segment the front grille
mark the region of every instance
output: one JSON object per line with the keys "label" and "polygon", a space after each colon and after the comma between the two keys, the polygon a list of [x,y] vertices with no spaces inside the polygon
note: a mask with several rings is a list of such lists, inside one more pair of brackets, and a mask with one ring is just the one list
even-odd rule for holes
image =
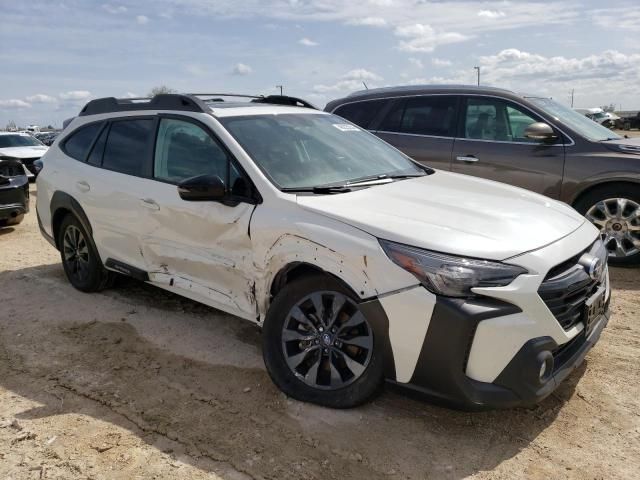
{"label": "front grille", "polygon": [[15,162],[11,163],[0,162],[0,176],[7,177],[13,177],[23,175],[25,174],[23,169],[21,165]]}
{"label": "front grille", "polygon": [[593,280],[582,265],[577,262],[584,253],[596,254],[601,242],[597,242],[592,247],[551,269],[538,290],[539,295],[561,325],[565,330],[569,330],[576,324],[584,321],[585,310],[584,306],[587,299],[595,293],[603,280]]}

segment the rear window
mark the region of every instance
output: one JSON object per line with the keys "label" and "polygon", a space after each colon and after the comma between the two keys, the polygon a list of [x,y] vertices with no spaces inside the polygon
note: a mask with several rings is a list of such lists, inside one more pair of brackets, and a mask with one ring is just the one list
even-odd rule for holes
{"label": "rear window", "polygon": [[80,128],[70,135],[70,137],[65,141],[63,150],[70,156],[76,159],[84,162],[85,161],[90,148],[103,125],[103,122],[96,122]]}
{"label": "rear window", "polygon": [[456,98],[452,96],[433,95],[435,96],[421,96],[409,98],[404,101],[400,101],[390,110],[381,124],[380,129],[382,131],[434,136],[453,137],[455,133],[456,111]]}
{"label": "rear window", "polygon": [[112,123],[104,150],[102,165],[105,168],[130,175],[143,176],[150,154],[150,141],[152,136],[154,123],[152,119],[136,119],[134,120],[119,120]]}
{"label": "rear window", "polygon": [[363,128],[367,129],[371,124],[387,101],[385,100],[371,100],[352,103],[340,106],[333,113],[342,117]]}

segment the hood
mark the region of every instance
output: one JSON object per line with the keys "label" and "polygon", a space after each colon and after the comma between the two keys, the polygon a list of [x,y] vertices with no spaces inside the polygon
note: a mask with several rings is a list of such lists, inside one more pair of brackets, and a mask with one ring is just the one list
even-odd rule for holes
{"label": "hood", "polygon": [[14,147],[0,148],[0,155],[16,158],[22,159],[23,158],[33,158],[40,157],[44,155],[49,148],[45,146],[24,146],[22,147]]}
{"label": "hood", "polygon": [[608,140],[603,143],[606,147],[615,151],[625,153],[636,154],[640,154],[640,137],[636,137],[634,138],[623,138],[615,140]]}
{"label": "hood", "polygon": [[501,260],[545,246],[571,233],[587,221],[568,205],[529,191],[500,183],[448,172],[437,171],[432,175],[385,184],[346,193],[331,195],[298,196],[297,203],[304,208],[354,226],[377,237],[439,252],[495,260]]}

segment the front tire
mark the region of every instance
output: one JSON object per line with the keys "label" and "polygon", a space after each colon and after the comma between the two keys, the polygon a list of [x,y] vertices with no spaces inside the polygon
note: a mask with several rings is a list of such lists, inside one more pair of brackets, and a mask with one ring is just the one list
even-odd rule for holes
{"label": "front tire", "polygon": [[104,289],[111,283],[113,275],[105,269],[102,263],[92,240],[80,222],[73,215],[67,215],[62,221],[58,233],[58,243],[60,250],[63,267],[69,282],[77,289],[84,292],[95,292]]}
{"label": "front tire", "polygon": [[278,293],[269,310],[263,328],[263,355],[267,371],[276,385],[286,394],[296,399],[334,408],[350,408],[364,403],[378,393],[383,381],[383,358],[380,340],[375,338],[373,329],[358,307],[358,298],[335,278],[319,274],[297,280],[287,285]]}
{"label": "front tire", "polygon": [[640,264],[640,187],[627,184],[611,184],[597,187],[576,202],[575,208],[596,226],[604,236],[604,241],[609,253],[609,264],[617,266],[631,266]]}

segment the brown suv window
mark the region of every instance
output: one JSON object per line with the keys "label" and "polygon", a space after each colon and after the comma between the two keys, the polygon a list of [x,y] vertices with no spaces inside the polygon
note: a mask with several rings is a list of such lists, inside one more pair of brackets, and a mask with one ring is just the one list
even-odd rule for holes
{"label": "brown suv window", "polygon": [[388,100],[372,100],[368,101],[362,101],[343,105],[337,108],[333,113],[342,117],[363,128],[367,129],[386,103]]}
{"label": "brown suv window", "polygon": [[378,129],[382,131],[446,137],[453,137],[455,132],[456,102],[455,96],[423,96],[413,97],[403,101],[399,101],[389,112]]}
{"label": "brown suv window", "polygon": [[496,98],[469,98],[467,103],[464,126],[465,126],[465,138],[487,140],[535,143],[537,141],[524,136],[524,131],[527,126],[539,120],[532,117],[528,112],[516,105]]}

